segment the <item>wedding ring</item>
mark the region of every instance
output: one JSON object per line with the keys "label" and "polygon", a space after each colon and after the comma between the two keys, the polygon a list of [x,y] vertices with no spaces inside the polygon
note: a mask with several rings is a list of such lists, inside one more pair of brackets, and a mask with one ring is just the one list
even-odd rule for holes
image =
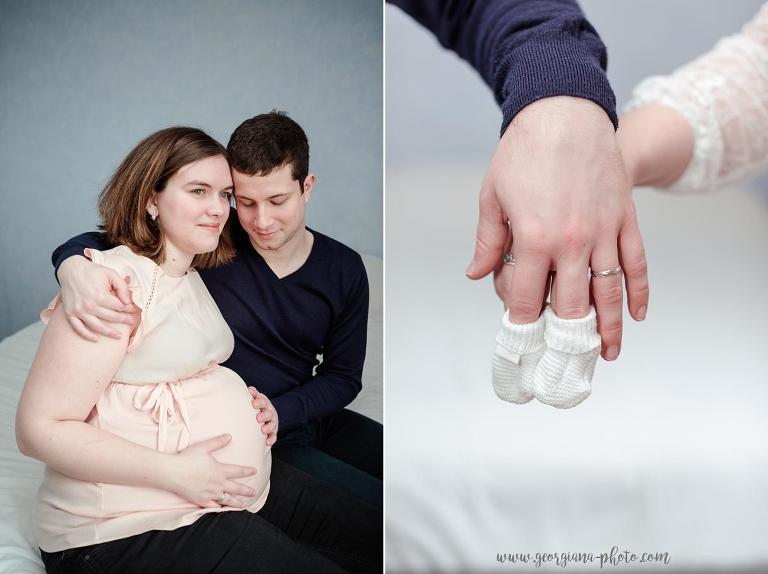
{"label": "wedding ring", "polygon": [[223,504],[223,501],[226,495],[226,491],[225,493],[223,490],[222,495],[215,501],[219,504]]}
{"label": "wedding ring", "polygon": [[512,254],[513,253],[505,253],[502,259],[504,264],[515,265],[516,261]]}
{"label": "wedding ring", "polygon": [[596,272],[590,270],[592,277],[601,278],[613,276],[618,274],[622,271],[620,265],[615,267],[607,270]]}

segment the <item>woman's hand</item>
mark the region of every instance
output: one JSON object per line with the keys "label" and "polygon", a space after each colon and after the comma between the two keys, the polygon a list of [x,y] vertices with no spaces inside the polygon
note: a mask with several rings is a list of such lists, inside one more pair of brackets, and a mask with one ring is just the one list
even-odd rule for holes
{"label": "woman's hand", "polygon": [[228,435],[221,435],[192,445],[182,451],[169,457],[166,472],[166,489],[201,507],[211,508],[225,506],[244,509],[245,505],[240,496],[251,497],[255,494],[252,489],[234,480],[255,475],[257,468],[221,463],[216,460],[212,453],[228,445],[232,437]]}
{"label": "woman's hand", "polygon": [[274,407],[266,395],[260,393],[253,387],[248,386],[248,390],[253,398],[252,403],[253,408],[259,411],[256,418],[261,425],[261,430],[266,436],[266,446],[271,447],[276,441],[279,423],[277,413]]}
{"label": "woman's hand", "polygon": [[81,256],[73,256],[65,260],[60,266],[57,274],[61,285],[61,296],[63,307],[67,320],[75,332],[84,339],[96,342],[100,334],[119,340],[120,334],[111,324],[123,323],[134,326],[138,321],[137,315],[138,309],[133,303],[127,282],[113,270],[101,265],[96,264]]}

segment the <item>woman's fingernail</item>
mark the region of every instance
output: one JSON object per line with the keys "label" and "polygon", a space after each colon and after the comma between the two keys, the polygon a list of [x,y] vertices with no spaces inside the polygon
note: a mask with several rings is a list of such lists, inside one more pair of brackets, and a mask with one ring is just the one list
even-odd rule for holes
{"label": "woman's fingernail", "polygon": [[612,346],[607,349],[605,357],[607,361],[612,361],[616,359],[618,357],[619,351],[617,346]]}
{"label": "woman's fingernail", "polygon": [[638,310],[638,317],[640,321],[644,320],[646,316],[647,311],[647,307],[645,306],[641,306]]}

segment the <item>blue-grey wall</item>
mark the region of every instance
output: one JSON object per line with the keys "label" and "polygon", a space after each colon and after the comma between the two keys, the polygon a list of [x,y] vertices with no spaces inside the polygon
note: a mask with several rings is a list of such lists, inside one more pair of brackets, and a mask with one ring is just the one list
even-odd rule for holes
{"label": "blue-grey wall", "polygon": [[48,258],[53,248],[71,235],[96,227],[95,197],[128,150],[150,132],[172,125],[192,125],[202,128],[226,144],[229,134],[242,120],[273,108],[284,109],[306,129],[311,145],[311,168],[319,177],[308,212],[308,224],[363,252],[382,255],[382,130],[383,124],[382,7],[381,0],[291,0],[149,1],[39,0],[32,2],[0,1],[0,192],[2,220],[0,227],[0,339],[32,321],[57,290]]}

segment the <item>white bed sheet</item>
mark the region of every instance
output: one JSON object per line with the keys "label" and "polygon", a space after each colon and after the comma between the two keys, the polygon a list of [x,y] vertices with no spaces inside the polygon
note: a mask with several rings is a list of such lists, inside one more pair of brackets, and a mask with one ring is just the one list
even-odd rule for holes
{"label": "white bed sheet", "polygon": [[[638,325],[625,315],[624,349],[617,363],[598,362],[591,398],[572,410],[562,411],[536,403],[519,406],[497,400],[490,385],[490,357],[502,310],[488,279],[475,284],[462,277],[472,253],[477,192],[485,167],[436,165],[387,174],[386,453],[386,560],[388,572],[448,572],[527,571],[522,566],[496,563],[496,553],[607,552],[615,545],[636,552],[669,552],[672,562],[661,571],[768,571],[768,545],[765,540],[768,517],[768,309],[765,286],[768,282],[768,195],[752,191],[730,190],[704,197],[673,198],[642,190],[635,192],[650,265],[651,297],[647,321]],[[647,572],[655,569],[638,564],[617,571]]]}
{"label": "white bed sheet", "polygon": [[[14,420],[19,397],[44,327],[39,321],[0,341],[0,510],[0,574],[40,574],[44,571],[35,540],[33,524],[34,497],[43,475],[43,464],[18,452],[15,439]],[[349,407],[378,421],[383,422],[382,403],[382,371],[383,365],[382,336],[382,262],[380,257],[363,255],[371,287],[368,335],[368,348],[363,377],[363,390]]]}
{"label": "white bed sheet", "polygon": [[14,425],[16,406],[43,329],[43,324],[38,322],[27,327],[0,342],[0,426],[0,469],[0,507],[2,511],[0,522],[0,574],[38,574],[44,571],[35,540],[32,517],[34,497],[43,475],[43,464],[20,454],[15,441]]}

